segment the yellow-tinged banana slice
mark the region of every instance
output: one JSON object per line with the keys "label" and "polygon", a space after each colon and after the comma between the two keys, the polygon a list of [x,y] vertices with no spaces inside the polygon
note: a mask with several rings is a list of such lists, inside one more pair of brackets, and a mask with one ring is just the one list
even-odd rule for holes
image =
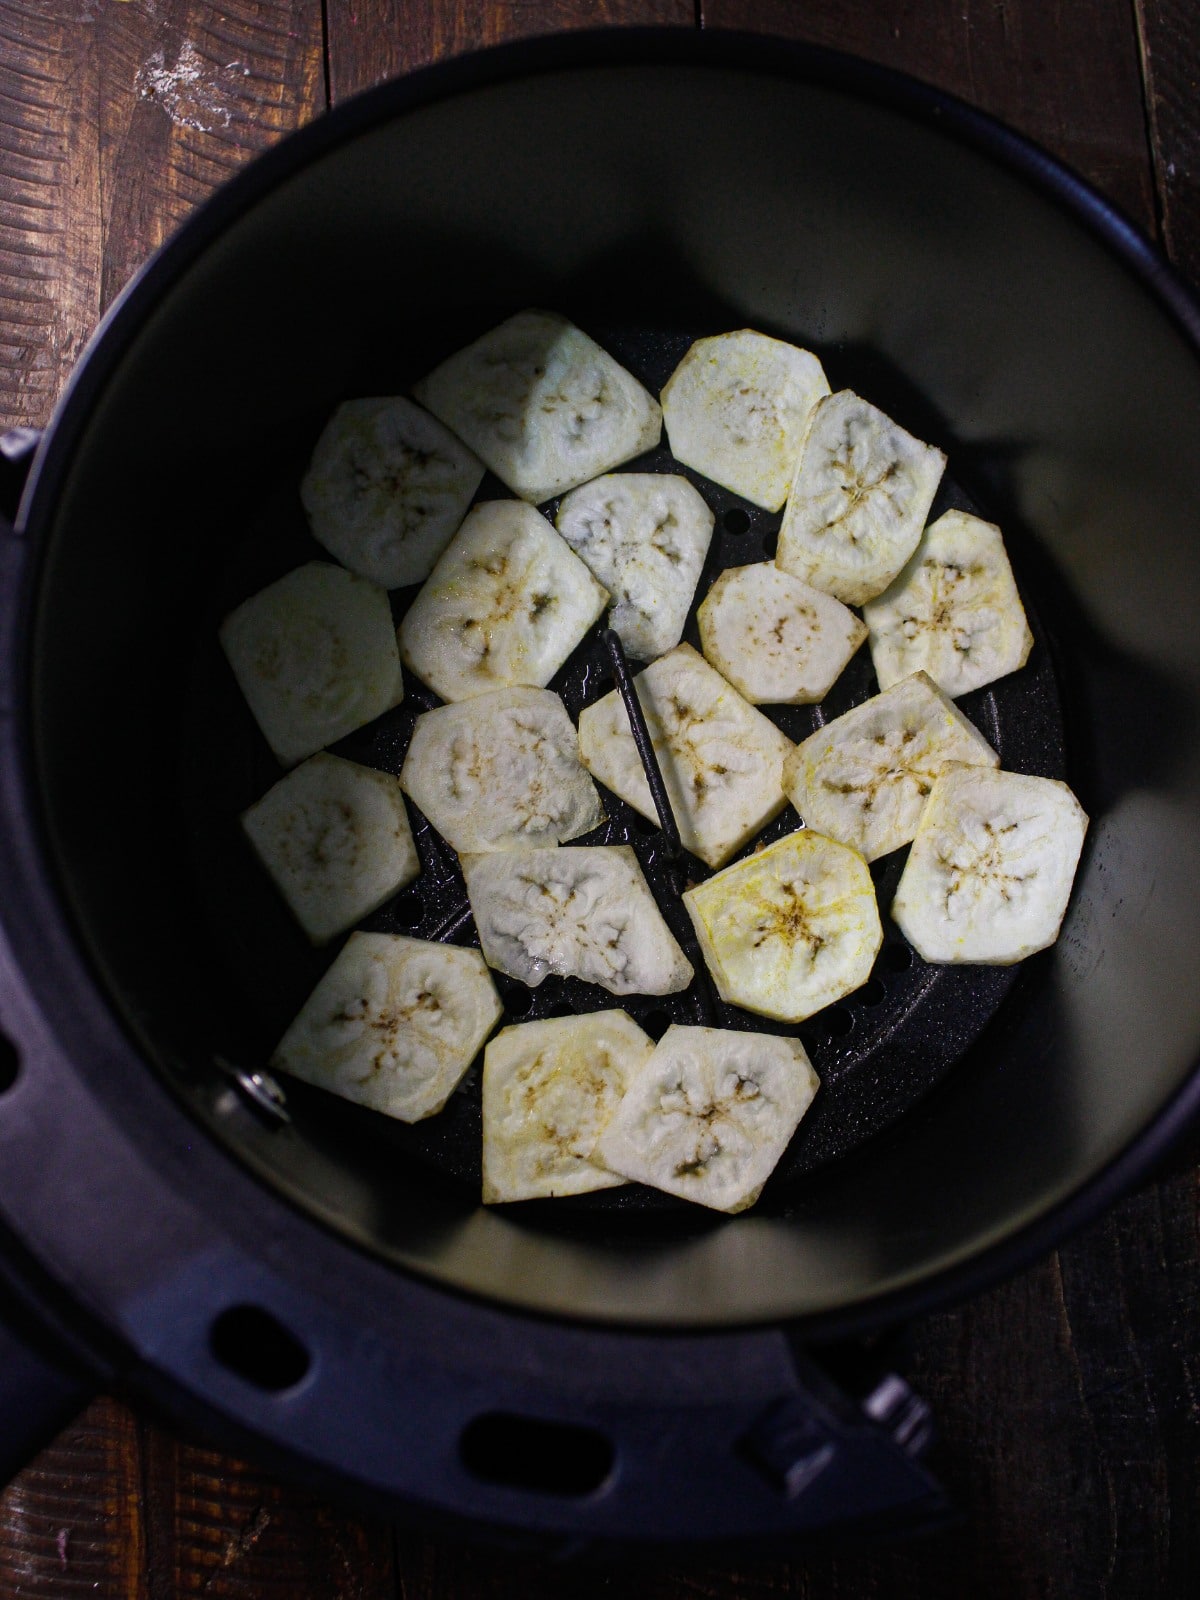
{"label": "yellow-tinged banana slice", "polygon": [[238,606],[220,626],[220,641],[247,702],[272,750],[283,765],[292,766],[392,708],[403,699],[403,684],[389,602],[384,589],[331,563],[311,562],[291,572]]}
{"label": "yellow-tinged banana slice", "polygon": [[698,611],[698,623],[705,657],[752,703],[810,703],[823,699],[868,633],[865,624],[842,603],[768,562],[726,570],[716,581]]}
{"label": "yellow-tinged banana slice", "polygon": [[[689,645],[682,644],[644,670],[634,681],[683,844],[711,867],[720,866],[783,808],[782,766],[793,746],[774,724],[754,708]],[[620,695],[614,691],[583,711],[579,720],[580,757],[595,777],[653,822],[658,818]]]}
{"label": "yellow-tinged banana slice", "polygon": [[520,1024],[502,1030],[487,1044],[482,1084],[483,1154],[483,1202],[496,1203],[583,1193],[618,1185],[626,1181],[590,1159],[597,1140],[635,1076],[651,1056],[655,1044],[624,1011],[612,1010]]}
{"label": "yellow-tinged banana slice", "polygon": [[727,1002],[779,1021],[799,1022],[861,986],[868,978],[883,937],[872,879],[865,860],[856,850],[805,829],[783,838],[686,892],[683,897],[719,995]]}
{"label": "yellow-tinged banana slice", "polygon": [[869,862],[911,841],[935,780],[953,764],[995,768],[1000,759],[979,731],[921,671],[833,720],[796,746],[785,767],[783,787],[807,826],[856,848]]}
{"label": "yellow-tinged banana slice", "polygon": [[351,936],[287,1030],[272,1059],[273,1066],[319,1087],[408,1123],[421,1120],[440,1111],[474,1059],[503,1010],[493,982],[479,951],[389,934],[355,932]]}
{"label": "yellow-tinged banana slice", "polygon": [[422,582],[460,524],[484,473],[483,464],[439,421],[404,397],[352,399],[339,406],[321,434],[299,492],[315,539],[350,570],[388,589]]}
{"label": "yellow-tinged banana slice", "polygon": [[496,691],[419,715],[400,776],[401,785],[447,842],[460,854],[552,846],[590,831],[604,820],[595,784],[581,765],[575,728],[559,696],[548,689],[516,688]]}
{"label": "yellow-tinged banana slice", "polygon": [[929,962],[1010,965],[1055,942],[1065,913],[1088,821],[1073,792],[1061,781],[977,768],[958,768],[943,775],[933,786],[892,906],[893,918],[920,955]]}
{"label": "yellow-tinged banana slice", "polygon": [[620,1175],[726,1213],[737,1213],[753,1204],[787,1146],[820,1085],[800,1041],[775,1035],[689,1026],[671,1026],[638,1074],[596,1144],[596,1157]]}
{"label": "yellow-tinged banana slice", "polygon": [[661,393],[663,416],[673,456],[708,478],[771,511],[779,510],[787,497],[803,437],[814,404],[830,390],[819,360],[810,352],[748,329],[702,339],[693,344]]}
{"label": "yellow-tinged banana slice", "polygon": [[661,411],[654,397],[594,341],[559,314],[526,309],[446,360],[413,388],[414,396],[458,435],[515,494],[536,505],[655,447],[661,434]]}
{"label": "yellow-tinged banana slice", "polygon": [[864,607],[872,657],[881,688],[885,688],[922,669],[953,699],[1022,667],[1034,643],[1015,584],[999,528],[963,511],[951,510],[928,527],[910,561],[886,591]]}
{"label": "yellow-tinged banana slice", "polygon": [[544,687],[604,610],[609,596],[542,514],[518,500],[481,503],[470,511],[402,621],[397,635],[404,664],[445,700],[457,701],[498,688],[520,685]]}
{"label": "yellow-tinged banana slice", "polygon": [[883,413],[847,389],[817,401],[802,446],[779,537],[776,561],[781,568],[848,604],[859,605],[882,592],[906,563],[918,542],[946,463],[941,451],[914,438]]}
{"label": "yellow-tinged banana slice", "polygon": [[549,974],[578,977],[616,994],[665,994],[683,990],[691,981],[694,971],[661,916],[632,848],[625,846],[568,846],[560,848],[463,856],[462,865],[471,906],[484,954],[490,966],[535,988]]}
{"label": "yellow-tinged banana slice", "polygon": [[325,943],[372,912],[418,875],[420,867],[398,779],[322,751],[291,771],[242,815],[242,824],[253,846],[303,929],[315,944]]}
{"label": "yellow-tinged banana slice", "polygon": [[562,500],[556,520],[557,529],[614,598],[609,621],[629,654],[641,660],[653,660],[679,643],[712,536],[714,515],[689,481],[674,474],[608,474],[574,490]]}

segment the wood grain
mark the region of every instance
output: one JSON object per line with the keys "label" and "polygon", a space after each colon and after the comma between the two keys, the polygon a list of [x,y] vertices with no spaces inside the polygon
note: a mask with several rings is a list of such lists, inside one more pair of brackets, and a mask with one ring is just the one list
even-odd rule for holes
{"label": "wood grain", "polygon": [[904,71],[1002,118],[1075,168],[1144,228],[1153,229],[1155,218],[1137,45],[1128,0],[1091,0],[1085,5],[1066,0],[1028,3],[1024,0],[861,0],[851,7],[838,0],[701,0],[705,26],[751,29],[836,48]]}
{"label": "wood grain", "polygon": [[1200,37],[1193,0],[1138,0],[1137,8],[1147,104],[1161,214],[1163,240],[1170,257],[1193,284],[1200,285],[1200,117]]}
{"label": "wood grain", "polygon": [[694,25],[695,0],[494,0],[488,5],[472,4],[470,0],[353,0],[352,4],[329,7],[329,61],[331,98],[335,102],[396,74],[453,55],[518,38],[588,27],[616,25]]}

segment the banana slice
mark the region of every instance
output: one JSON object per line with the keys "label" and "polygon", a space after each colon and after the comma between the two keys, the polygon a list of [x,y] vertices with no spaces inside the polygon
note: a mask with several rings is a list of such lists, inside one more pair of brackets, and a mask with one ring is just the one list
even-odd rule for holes
{"label": "banana slice", "polygon": [[287,1030],[272,1059],[272,1065],[300,1079],[405,1122],[416,1122],[440,1111],[474,1059],[503,1010],[494,984],[479,951],[388,934],[355,932],[351,936]]}
{"label": "banana slice", "polygon": [[674,458],[757,505],[776,512],[785,502],[812,407],[831,390],[819,361],[812,353],[748,329],[699,340],[693,344],[661,393],[663,417]]}
{"label": "banana slice", "polygon": [[1010,965],[1055,942],[1065,913],[1088,821],[1073,792],[1062,781],[975,768],[959,768],[945,774],[934,784],[893,902],[891,915],[922,958],[930,962]]}
{"label": "banana slice", "polygon": [[906,563],[917,544],[946,463],[942,452],[912,437],[886,415],[846,389],[816,402],[802,447],[780,533],[776,561],[781,568],[848,604],[859,605],[882,592]]}
{"label": "banana slice", "polygon": [[779,1036],[702,1027],[671,1026],[637,1076],[595,1145],[596,1157],[617,1174],[726,1213],[740,1212],[755,1202],[813,1100],[820,1083],[799,1040]]}
{"label": "banana slice", "polygon": [[752,703],[811,703],[824,698],[868,633],[865,624],[839,601],[785,572],[772,562],[727,569],[717,580],[699,609],[698,622],[705,657]]}
{"label": "banana slice", "polygon": [[536,505],[654,447],[661,434],[661,411],[655,399],[623,368],[583,332],[558,314],[526,309],[449,358],[413,388],[414,396],[458,435],[515,494]]}
{"label": "banana slice", "polygon": [[779,1021],[799,1022],[861,986],[868,978],[883,937],[873,883],[866,862],[856,850],[804,829],[783,838],[686,892],[683,898],[719,995],[727,1002]]}
{"label": "banana slice", "polygon": [[604,819],[596,787],[580,763],[576,731],[559,696],[548,689],[517,688],[500,690],[427,712],[417,718],[399,782],[449,844],[461,854],[552,846],[596,828]]}
{"label": "banana slice", "polygon": [[518,500],[479,503],[469,513],[400,624],[399,649],[405,664],[444,700],[457,701],[495,689],[520,685],[542,687],[555,674],[603,611],[609,595],[542,515]]}
{"label": "banana slice", "polygon": [[329,563],[313,562],[296,569],[241,604],[223,622],[218,634],[237,681],[266,739],[280,762],[290,767],[399,704],[403,697],[402,673],[387,594],[375,584]]}
{"label": "banana slice", "polygon": [[911,841],[935,780],[953,764],[996,768],[1000,759],[979,731],[921,671],[832,721],[796,746],[785,767],[783,787],[807,826],[854,847],[870,862]]}
{"label": "banana slice", "polygon": [[609,621],[630,655],[645,660],[655,659],[679,643],[711,539],[715,516],[687,479],[671,474],[609,474],[575,489],[562,500],[555,523],[560,533],[614,598]]}
{"label": "banana slice", "polygon": [[583,1193],[619,1185],[625,1180],[590,1159],[598,1138],[636,1074],[650,1058],[655,1044],[624,1011],[612,1010],[516,1025],[503,1030],[486,1045],[482,1086],[483,1148],[483,1202],[496,1203]]}
{"label": "banana slice", "polygon": [[564,848],[463,856],[462,863],[470,904],[488,965],[535,988],[549,974],[576,976],[616,994],[668,994],[686,989],[694,971],[664,922],[632,849],[627,846],[568,846]]}
{"label": "banana slice", "polygon": [[910,561],[886,591],[864,607],[872,657],[881,688],[885,688],[922,669],[953,699],[1022,667],[1028,658],[1033,642],[998,526],[953,509],[929,526]]}
{"label": "banana slice", "polygon": [[[720,866],[783,808],[782,765],[794,746],[767,717],[753,708],[690,645],[682,644],[647,668],[634,680],[683,844],[711,867]],[[620,695],[614,691],[583,711],[578,722],[582,762],[601,782],[653,822],[658,818]]]}
{"label": "banana slice", "polygon": [[484,467],[444,425],[404,397],[354,399],[340,405],[320,435],[299,493],[315,539],[349,569],[389,590],[423,581],[461,521],[483,476]]}
{"label": "banana slice", "polygon": [[375,910],[418,875],[420,867],[398,779],[322,751],[291,771],[242,815],[242,824],[252,844],[298,921],[314,944],[325,943]]}

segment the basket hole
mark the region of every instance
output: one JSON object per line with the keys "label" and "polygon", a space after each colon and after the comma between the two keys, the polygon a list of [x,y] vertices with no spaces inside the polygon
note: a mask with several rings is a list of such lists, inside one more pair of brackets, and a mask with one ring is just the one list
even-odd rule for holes
{"label": "basket hole", "polygon": [[271,1393],[277,1393],[295,1386],[307,1373],[311,1364],[309,1353],[296,1337],[271,1313],[255,1305],[238,1305],[225,1310],[215,1320],[210,1331],[210,1347],[214,1356],[225,1368],[255,1387]]}
{"label": "basket hole", "polygon": [[505,1008],[508,1013],[517,1016],[522,1016],[528,1013],[532,1004],[532,996],[526,988],[509,991],[505,997]]}
{"label": "basket hole", "polygon": [[395,919],[400,926],[411,929],[419,925],[424,916],[424,907],[420,896],[414,892],[410,891],[397,896],[393,908]]}
{"label": "basket hole", "polygon": [[748,513],[739,508],[732,508],[723,515],[722,524],[725,531],[731,535],[739,536],[744,534],[750,529],[751,519]]}
{"label": "basket hole", "polygon": [[885,946],[882,957],[882,965],[892,972],[901,972],[910,968],[914,960],[913,952],[907,944],[901,943],[893,943]]}
{"label": "basket hole", "polygon": [[462,1464],[473,1477],[485,1483],[542,1494],[578,1498],[595,1493],[611,1475],[615,1457],[611,1442],[602,1434],[590,1428],[497,1412],[474,1418],[460,1437],[459,1447]]}
{"label": "basket hole", "polygon": [[634,831],[643,836],[650,836],[660,831],[658,822],[635,813],[632,825]]}
{"label": "basket hole", "polygon": [[825,1016],[826,1031],[832,1036],[842,1036],[850,1032],[854,1025],[855,1020],[852,1012],[844,1006],[836,1005],[828,1010]]}
{"label": "basket hole", "polygon": [[544,1014],[549,1018],[560,1018],[574,1015],[574,1007],[566,1001],[559,1001],[550,1006]]}
{"label": "basket hole", "polygon": [[21,1056],[16,1046],[6,1035],[0,1034],[0,1094],[7,1093],[15,1084],[21,1072]]}
{"label": "basket hole", "polygon": [[885,998],[886,990],[884,985],[878,978],[870,978],[855,994],[854,999],[859,1005],[870,1007],[877,1005]]}

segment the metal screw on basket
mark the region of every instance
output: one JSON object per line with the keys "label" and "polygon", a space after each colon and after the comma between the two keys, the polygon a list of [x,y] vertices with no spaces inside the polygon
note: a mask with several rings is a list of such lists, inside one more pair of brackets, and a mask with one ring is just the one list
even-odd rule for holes
{"label": "metal screw on basket", "polygon": [[264,1071],[239,1068],[222,1057],[214,1056],[214,1064],[236,1089],[240,1097],[258,1114],[268,1122],[277,1125],[289,1124],[291,1120],[286,1094],[280,1083],[271,1075]]}

